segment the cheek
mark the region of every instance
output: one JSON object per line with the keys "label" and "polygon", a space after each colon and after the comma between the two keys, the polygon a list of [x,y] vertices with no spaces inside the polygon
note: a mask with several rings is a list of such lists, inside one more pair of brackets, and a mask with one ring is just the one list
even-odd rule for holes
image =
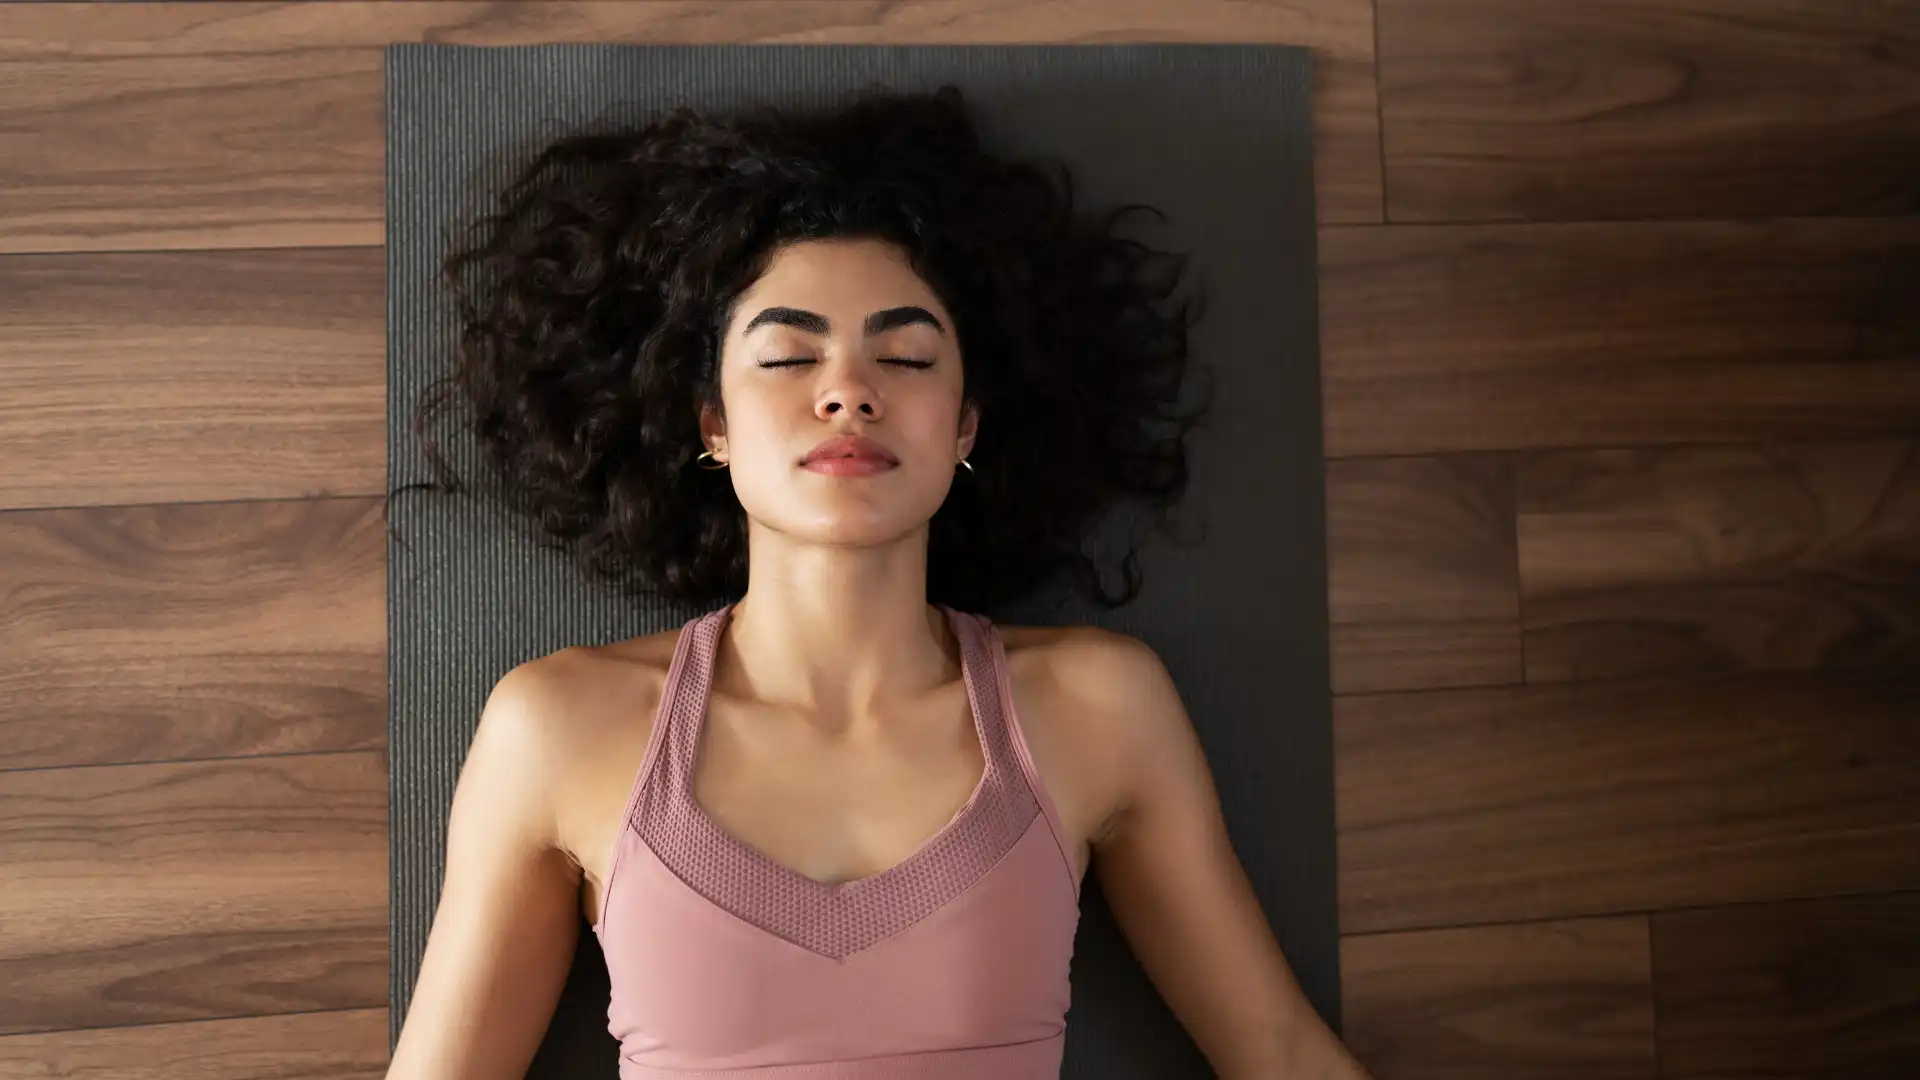
{"label": "cheek", "polygon": [[793,421],[789,415],[796,406],[786,403],[780,395],[768,393],[765,388],[741,389],[727,399],[729,441],[742,447],[784,442]]}
{"label": "cheek", "polygon": [[939,393],[915,396],[912,400],[903,402],[895,411],[896,428],[909,433],[917,443],[943,446],[957,435],[960,419],[960,402],[958,394]]}

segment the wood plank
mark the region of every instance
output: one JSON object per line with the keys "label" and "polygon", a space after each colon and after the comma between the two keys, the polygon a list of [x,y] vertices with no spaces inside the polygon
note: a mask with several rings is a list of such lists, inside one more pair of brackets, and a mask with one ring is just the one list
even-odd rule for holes
{"label": "wood plank", "polygon": [[1920,211],[1920,17],[1911,2],[1834,3],[1817,0],[1455,0],[1379,0],[1380,70],[1390,221],[1534,220],[1906,214]]}
{"label": "wood plank", "polygon": [[1518,527],[1528,682],[1641,677],[1735,670],[1807,670],[1872,666],[1920,668],[1920,440],[1869,439],[1801,444],[1536,452],[1520,455]]}
{"label": "wood plank", "polygon": [[1520,682],[1522,676],[1514,536],[1514,480],[1511,462],[1504,454],[1340,460],[1327,465],[1327,514],[1333,690],[1340,693]]}
{"label": "wood plank", "polygon": [[[279,45],[256,44],[243,24],[246,5],[193,5],[205,15],[168,3],[81,4],[10,8],[7,41],[0,51],[0,155],[8,167],[0,252],[37,252],[376,245],[382,244],[383,163],[380,55],[372,48],[328,48],[323,38],[301,49],[278,30]],[[159,37],[150,56],[140,45]]]}
{"label": "wood plank", "polygon": [[0,654],[9,658],[3,684],[8,707],[0,713],[0,769],[379,748],[386,740],[385,574],[386,534],[382,500],[300,500],[291,502],[170,505],[0,513]]}
{"label": "wood plank", "polygon": [[144,253],[0,257],[0,395],[0,508],[376,494],[386,493],[384,253],[378,248],[295,251]]}
{"label": "wood plank", "polygon": [[1831,671],[1816,674],[1762,673],[1638,682],[1526,686],[1341,697],[1334,701],[1339,888],[1343,933],[1638,912],[1680,906],[1920,888],[1920,698],[1920,680],[1911,672]]}
{"label": "wood plank", "polygon": [[1343,1039],[1378,1080],[1654,1080],[1654,1022],[1647,924],[1645,917],[1616,918],[1448,929],[1344,937],[1341,943]]}
{"label": "wood plank", "polygon": [[377,1008],[22,1035],[0,1036],[0,1080],[187,1080],[381,1080],[388,1064],[388,1012]]}
{"label": "wood plank", "polygon": [[1653,961],[1663,1076],[1672,1080],[1911,1080],[1920,1054],[1920,894],[1901,894],[1659,913],[1653,917]]}
{"label": "wood plank", "polygon": [[1330,457],[1507,449],[1862,437],[1875,432],[1911,433],[1920,410],[1920,308],[1907,285],[1920,276],[1920,217],[1892,220],[1367,227],[1322,229],[1320,251],[1326,453]]}
{"label": "wood plank", "polygon": [[[983,0],[940,0],[875,6],[832,0],[716,0],[706,3],[410,3],[34,4],[12,11],[0,47],[0,159],[7,162],[5,203],[0,203],[0,252],[379,245],[384,243],[383,46],[395,42],[494,45],[552,42],[989,44],[1221,41],[1301,44],[1316,50],[1315,151],[1321,221],[1381,221],[1382,201],[1371,4],[1364,0],[1164,0],[1119,8],[1057,0],[1010,6]],[[126,138],[138,130],[167,132],[165,139]]]}
{"label": "wood plank", "polygon": [[387,780],[384,753],[359,752],[214,762],[131,765],[0,773],[0,930],[0,1034],[317,1010],[385,1007],[388,989]]}

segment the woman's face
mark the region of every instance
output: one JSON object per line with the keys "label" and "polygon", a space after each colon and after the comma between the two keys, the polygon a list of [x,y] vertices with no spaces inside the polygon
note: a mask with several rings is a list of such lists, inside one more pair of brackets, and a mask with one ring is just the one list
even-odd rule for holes
{"label": "woman's face", "polygon": [[[749,517],[764,527],[824,544],[867,545],[890,541],[924,526],[947,497],[959,461],[972,447],[978,414],[961,412],[962,365],[953,318],[931,289],[913,272],[903,251],[885,242],[864,239],[796,242],[776,252],[765,273],[741,296],[721,344],[720,385],[726,420],[709,411],[701,419],[702,435],[717,460],[727,462],[736,493]],[[805,459],[824,440],[847,435],[863,436],[880,444],[895,463],[872,470],[843,461],[835,466],[809,466]]]}

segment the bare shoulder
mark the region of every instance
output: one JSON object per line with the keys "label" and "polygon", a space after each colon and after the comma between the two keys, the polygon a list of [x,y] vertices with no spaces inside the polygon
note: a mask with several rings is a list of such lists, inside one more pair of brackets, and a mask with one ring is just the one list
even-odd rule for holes
{"label": "bare shoulder", "polygon": [[657,699],[680,630],[676,629],[602,645],[574,645],[522,662],[503,676],[492,693],[496,698],[505,695],[551,745],[562,752],[574,748],[591,751],[600,747],[609,726],[630,732],[636,723],[647,725],[651,715],[634,707]]}
{"label": "bare shoulder", "polygon": [[1041,650],[1048,654],[1052,661],[1069,665],[1077,663],[1158,663],[1158,657],[1150,645],[1133,636],[1091,624],[1077,624],[1058,626],[1018,626],[996,623],[1011,656],[1014,651]]}
{"label": "bare shoulder", "polygon": [[1006,651],[1015,707],[1043,777],[1068,824],[1085,841],[1095,846],[1108,834],[1126,805],[1135,764],[1153,739],[1153,726],[1187,722],[1170,676],[1154,648],[1136,637],[1089,624],[1065,626],[998,626]]}
{"label": "bare shoulder", "polygon": [[611,743],[628,742],[637,737],[643,741],[650,734],[654,711],[664,687],[681,629],[677,627],[609,643],[571,646],[541,659],[556,696],[572,718],[570,724],[592,753],[603,752]]}
{"label": "bare shoulder", "polygon": [[1164,664],[1155,649],[1136,637],[1087,623],[1067,626],[998,626],[1012,668],[1036,687],[1081,708],[1074,711],[1075,721],[1100,727],[1117,719],[1110,707],[1132,700],[1142,689],[1162,694],[1172,686]]}
{"label": "bare shoulder", "polygon": [[652,732],[653,720],[681,629],[677,628],[600,645],[574,645],[525,661],[504,675],[492,694],[507,697],[527,732],[521,740],[543,761],[541,772],[551,794],[557,845],[593,883],[598,883],[614,828]]}

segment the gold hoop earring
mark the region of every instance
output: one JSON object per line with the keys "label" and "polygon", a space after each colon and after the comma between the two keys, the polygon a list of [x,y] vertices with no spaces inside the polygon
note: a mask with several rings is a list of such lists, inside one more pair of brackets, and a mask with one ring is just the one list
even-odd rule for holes
{"label": "gold hoop earring", "polygon": [[[715,471],[727,468],[728,462],[718,462],[712,449],[705,450],[693,460],[701,468],[708,471]],[[703,459],[710,459],[719,463],[714,465],[699,464]]]}
{"label": "gold hoop earring", "polygon": [[965,468],[970,474],[975,472],[974,468],[966,458],[961,458],[958,465]]}

